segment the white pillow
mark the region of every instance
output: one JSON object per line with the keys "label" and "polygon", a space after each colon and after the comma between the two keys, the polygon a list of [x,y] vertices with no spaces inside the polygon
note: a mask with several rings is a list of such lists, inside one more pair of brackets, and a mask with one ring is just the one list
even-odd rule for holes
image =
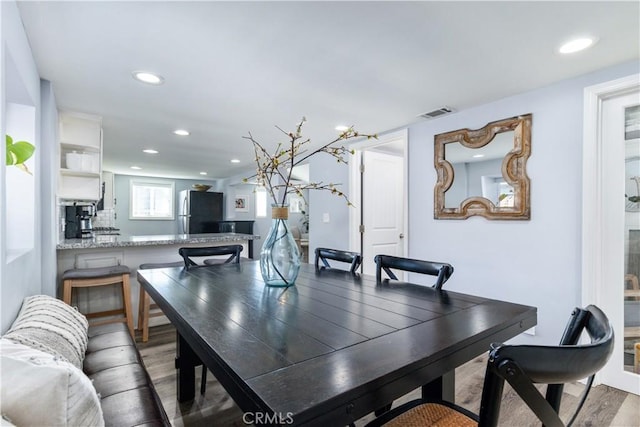
{"label": "white pillow", "polygon": [[105,426],[99,397],[89,378],[81,371],[71,364],[55,356],[6,339],[0,339],[0,397],[2,416],[18,426]]}
{"label": "white pillow", "polygon": [[62,357],[73,364],[81,370],[88,341],[87,331],[88,327],[88,322],[85,316],[80,313],[74,308],[55,298],[45,295],[36,295],[25,298],[18,316],[4,337],[11,340],[48,353]]}

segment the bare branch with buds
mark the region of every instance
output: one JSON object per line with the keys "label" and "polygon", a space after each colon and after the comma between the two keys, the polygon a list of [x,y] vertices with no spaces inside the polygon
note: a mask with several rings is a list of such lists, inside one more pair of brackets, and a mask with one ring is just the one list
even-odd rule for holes
{"label": "bare branch with buds", "polygon": [[[250,132],[244,138],[249,140],[253,143],[257,168],[255,176],[259,185],[263,185],[270,194],[275,204],[286,204],[287,194],[295,194],[304,198],[302,190],[325,190],[345,199],[348,205],[353,206],[347,196],[336,187],[341,184],[325,184],[321,182],[302,184],[292,183],[292,174],[295,166],[299,165],[318,153],[325,153],[334,157],[338,163],[348,164],[346,157],[355,152],[343,146],[336,146],[338,142],[361,137],[377,139],[377,135],[362,134],[355,130],[352,126],[340,133],[337,138],[312,151],[305,150],[305,145],[311,142],[309,138],[303,139],[302,128],[306,120],[304,116],[297,126],[295,132],[287,132],[276,126],[281,132],[289,138],[286,144],[279,143],[273,155],[269,153],[260,142],[256,140]],[[278,178],[279,183],[275,183],[273,178]],[[248,177],[243,180],[248,183]],[[281,193],[281,200],[278,198]]]}

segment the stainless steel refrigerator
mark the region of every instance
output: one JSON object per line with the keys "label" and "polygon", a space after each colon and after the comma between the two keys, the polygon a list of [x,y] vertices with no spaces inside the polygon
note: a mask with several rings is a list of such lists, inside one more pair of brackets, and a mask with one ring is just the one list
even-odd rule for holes
{"label": "stainless steel refrigerator", "polygon": [[180,233],[185,234],[212,233],[218,231],[218,221],[223,221],[223,193],[213,192],[205,192],[190,190],[184,190],[179,192],[179,205]]}

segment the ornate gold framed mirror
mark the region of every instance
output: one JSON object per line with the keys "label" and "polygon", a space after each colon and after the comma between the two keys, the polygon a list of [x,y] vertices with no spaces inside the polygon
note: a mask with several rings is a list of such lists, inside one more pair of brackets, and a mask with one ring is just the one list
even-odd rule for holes
{"label": "ornate gold framed mirror", "polygon": [[439,219],[464,219],[476,215],[491,219],[526,220],[530,219],[530,181],[526,173],[526,163],[531,151],[531,132],[532,114],[515,117],[492,122],[477,130],[463,129],[440,134],[435,136],[434,162],[437,175],[434,198],[434,218]]}

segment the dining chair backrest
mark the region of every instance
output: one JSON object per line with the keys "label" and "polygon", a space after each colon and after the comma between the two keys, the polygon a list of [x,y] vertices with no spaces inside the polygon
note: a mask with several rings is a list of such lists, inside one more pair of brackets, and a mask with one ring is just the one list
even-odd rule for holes
{"label": "dining chair backrest", "polygon": [[[242,245],[226,245],[224,246],[200,247],[184,247],[179,249],[179,255],[183,257],[185,269],[189,269],[195,267],[224,263],[240,263],[240,255],[243,249]],[[197,258],[199,259],[204,257],[219,256],[222,255],[230,255],[226,260],[216,259],[206,259],[200,263],[196,262],[193,258]]]}
{"label": "dining chair backrest", "polygon": [[[380,426],[403,415],[403,422],[409,422],[416,417],[423,417],[434,412],[434,403],[442,406],[447,418],[452,420],[457,419],[455,424],[464,425],[463,421],[476,421],[479,427],[496,427],[498,423],[505,380],[546,427],[561,427],[572,425],[586,400],[595,375],[606,363],[612,354],[614,343],[614,331],[607,317],[598,307],[590,305],[585,308],[574,309],[558,346],[506,345],[499,343],[492,344],[487,363],[479,414],[474,414],[450,402],[440,401],[415,400],[392,410],[373,421],[367,427]],[[564,384],[577,381],[588,378],[585,388],[572,415],[565,425],[558,415]],[[578,344],[584,331],[589,335],[590,343]],[[534,384],[548,384],[545,397]],[[433,425],[424,421],[421,425]]]}
{"label": "dining chair backrest", "polygon": [[[482,398],[485,408],[480,411],[479,418],[482,425],[497,425],[503,386],[505,379],[541,421],[547,426],[564,426],[558,415],[564,384],[588,378],[585,390],[574,414],[566,425],[571,425],[584,404],[596,373],[606,364],[613,350],[614,340],[614,333],[607,317],[598,307],[591,305],[583,309],[579,308],[574,309],[559,346],[509,345],[494,345],[489,355]],[[535,389],[534,383],[548,384],[545,398]],[[580,337],[585,330],[591,341],[583,345],[578,344]]]}
{"label": "dining chair backrest", "polygon": [[382,270],[384,270],[389,277],[394,280],[398,280],[397,276],[390,270],[393,269],[436,276],[436,281],[432,287],[436,289],[441,289],[443,285],[450,277],[455,269],[451,264],[446,263],[405,258],[387,255],[376,255],[374,259],[376,266],[376,278],[377,282],[381,282],[382,278]]}
{"label": "dining chair backrest", "polygon": [[[334,268],[329,264],[328,260],[332,260],[350,264],[349,271],[355,274],[362,261],[361,255],[359,253],[327,248],[316,248],[315,253],[315,269],[319,270],[322,268]],[[318,265],[322,261],[323,266]]]}

